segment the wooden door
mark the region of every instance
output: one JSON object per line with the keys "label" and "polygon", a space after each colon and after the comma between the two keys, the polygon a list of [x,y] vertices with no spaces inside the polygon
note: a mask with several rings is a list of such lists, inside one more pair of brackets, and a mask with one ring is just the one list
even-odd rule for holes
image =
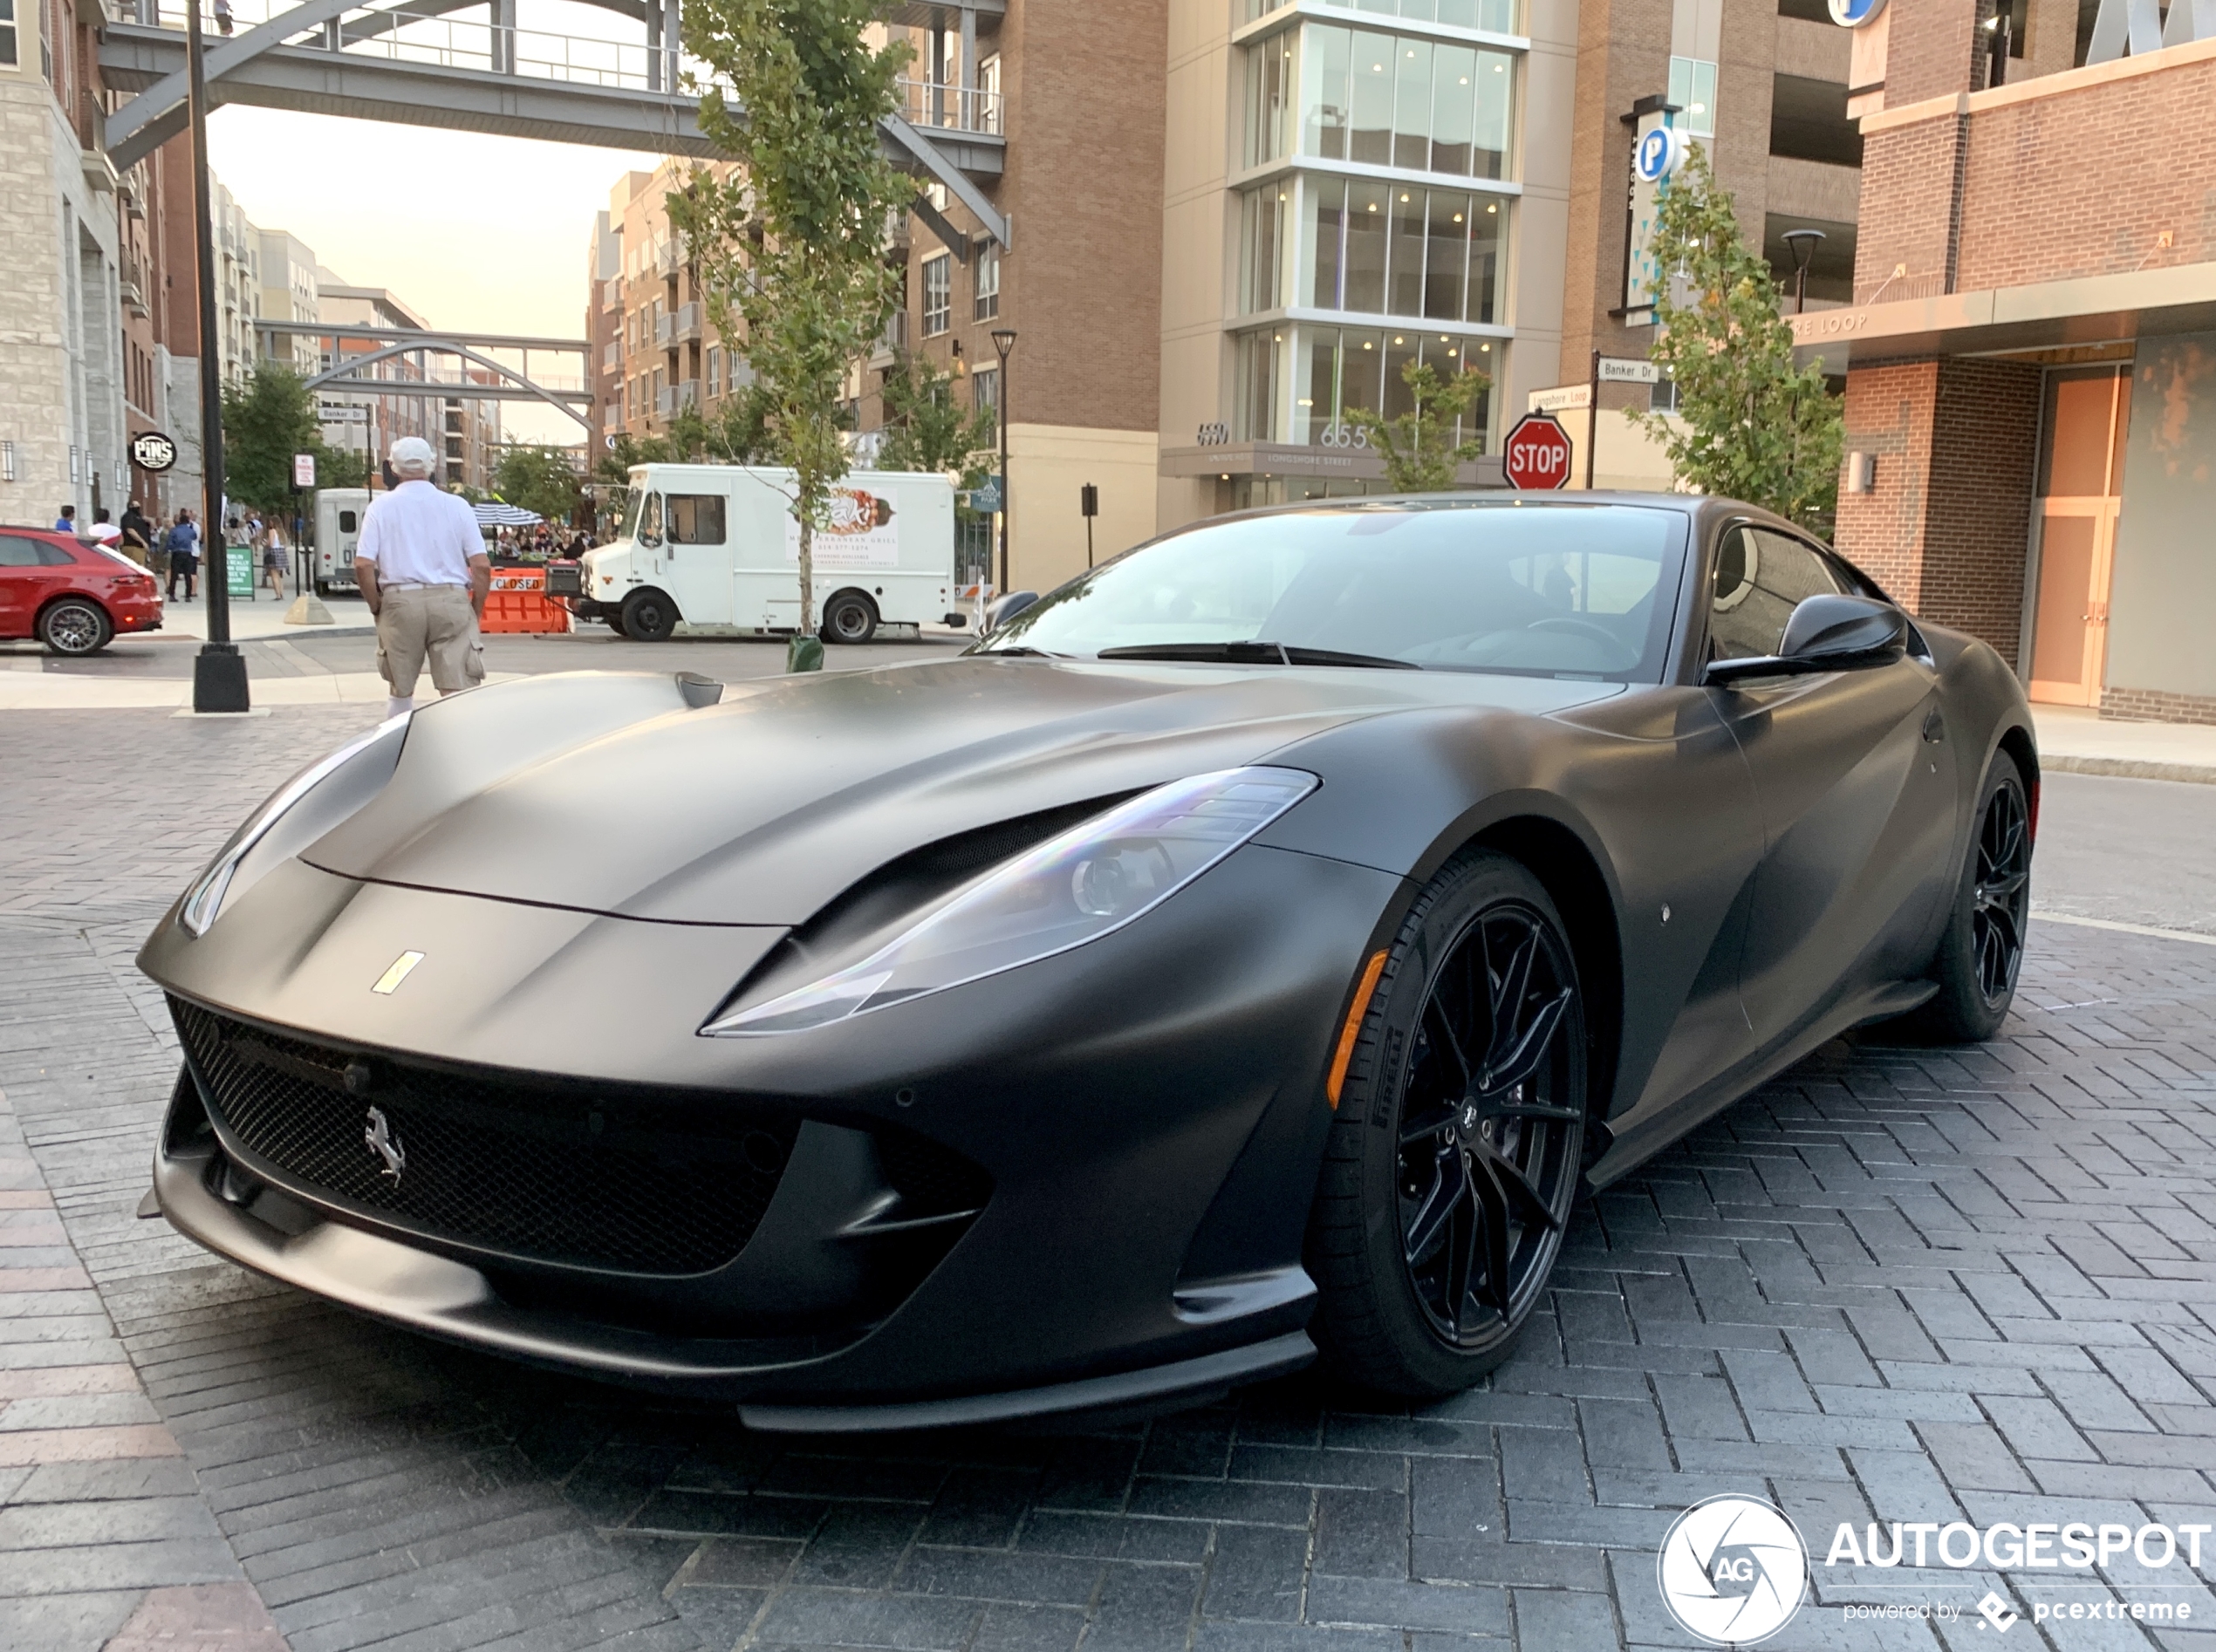
{"label": "wooden door", "polygon": [[2037,505],[2037,584],[2032,618],[2027,692],[2035,701],[2079,706],[2097,705],[2104,677],[2109,600],[2119,515],[2124,438],[2128,420],[2131,377],[2127,369],[2104,366],[2051,371],[2047,379]]}
{"label": "wooden door", "polygon": [[2110,498],[2078,496],[2041,500],[2039,579],[2028,693],[2033,700],[2083,707],[2097,703],[2104,671],[2110,578],[2112,567],[2117,502]]}

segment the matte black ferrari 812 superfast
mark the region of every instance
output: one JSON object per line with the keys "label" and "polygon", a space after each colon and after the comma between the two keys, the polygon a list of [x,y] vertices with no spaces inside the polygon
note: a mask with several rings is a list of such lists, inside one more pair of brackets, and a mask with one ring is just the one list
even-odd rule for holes
{"label": "matte black ferrari 812 superfast", "polygon": [[688,675],[557,674],[473,691],[386,725],[292,780],[245,824],[151,937],[140,962],[168,993],[186,1058],[154,1167],[159,1206],[181,1232],[237,1262],[403,1326],[529,1360],[735,1403],[757,1427],[884,1428],[1168,1403],[1326,1358],[1375,1389],[1433,1396],[1468,1384],[1503,1356],[1542,1293],[1580,1189],[1607,1184],[1822,1042],[1864,1021],[1914,1014],[1931,1037],[1978,1040],[2000,1025],[2021,957],[2038,782],[2031,717],[2010,669],[1983,643],[1910,619],[1857,570],[1781,520],[1712,498],[1493,495],[1351,502],[1222,517],[1169,535],[1063,585],[956,657],[722,686]]}

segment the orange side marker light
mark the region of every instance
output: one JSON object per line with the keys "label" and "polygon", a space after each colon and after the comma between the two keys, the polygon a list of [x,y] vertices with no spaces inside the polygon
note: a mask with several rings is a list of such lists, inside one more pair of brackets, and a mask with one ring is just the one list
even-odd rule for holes
{"label": "orange side marker light", "polygon": [[1386,961],[1388,952],[1381,950],[1372,955],[1364,966],[1344,1023],[1327,1080],[1327,1099],[1333,1110],[1337,1108],[1349,1067],[1358,1041],[1360,1028]]}

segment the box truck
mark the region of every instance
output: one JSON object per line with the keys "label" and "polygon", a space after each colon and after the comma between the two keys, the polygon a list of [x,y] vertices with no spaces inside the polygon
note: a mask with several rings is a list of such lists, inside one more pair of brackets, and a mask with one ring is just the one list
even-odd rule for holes
{"label": "box truck", "polygon": [[332,590],[355,590],[354,555],[371,494],[366,488],[329,488],[319,490],[316,496],[316,530],[312,563],[314,585],[318,595],[328,595]]}
{"label": "box truck", "polygon": [[[791,513],[792,474],[782,469],[717,465],[646,464],[631,469],[623,524],[614,542],[585,553],[578,563],[550,565],[547,589],[580,619],[604,621],[623,636],[652,642],[674,636],[790,633],[799,627],[798,523]],[[868,642],[883,627],[913,628],[928,621],[962,625],[955,598],[954,488],[947,476],[933,473],[851,472],[834,486],[831,523],[812,538],[813,587],[820,634],[827,642]]]}

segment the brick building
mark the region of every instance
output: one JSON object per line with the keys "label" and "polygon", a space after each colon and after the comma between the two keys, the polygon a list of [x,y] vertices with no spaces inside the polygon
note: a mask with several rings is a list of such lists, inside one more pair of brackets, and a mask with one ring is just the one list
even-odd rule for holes
{"label": "brick building", "polygon": [[1919,614],[1979,633],[2014,663],[2036,700],[2098,707],[2105,715],[2216,722],[2216,654],[2205,638],[2216,608],[2216,560],[2207,555],[2208,522],[2216,512],[2216,38],[2192,39],[2195,7],[2173,3],[2161,34],[2118,0],[1890,0],[1853,41],[1856,104],[1865,148],[1852,305],[1800,318],[1801,343],[1847,372],[1847,476],[1838,513],[1837,542]]}

